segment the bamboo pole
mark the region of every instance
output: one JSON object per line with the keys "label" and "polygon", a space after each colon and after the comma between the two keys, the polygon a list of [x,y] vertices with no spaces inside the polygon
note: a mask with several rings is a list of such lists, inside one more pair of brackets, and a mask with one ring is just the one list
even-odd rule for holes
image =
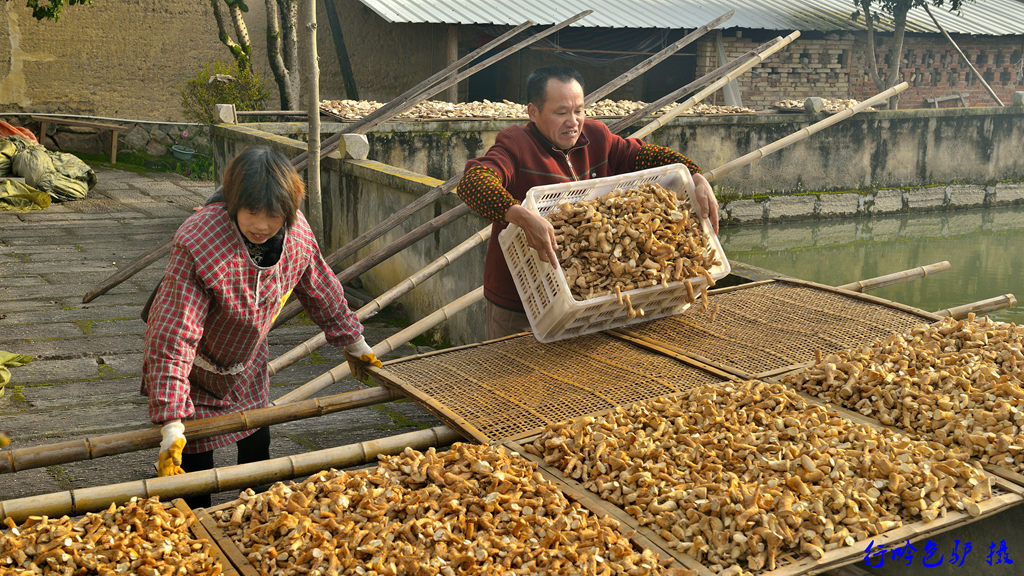
{"label": "bamboo pole", "polygon": [[[422,319],[373,346],[374,353],[379,357],[394,350],[459,312],[483,299],[483,287],[481,286],[430,314]],[[280,405],[307,399],[334,383],[349,377],[351,373],[347,363],[343,363],[330,371],[275,400],[273,405]]]}
{"label": "bamboo pole", "polygon": [[597,90],[586,96],[584,105],[588,106],[604,97],[622,85],[634,79],[670,56],[704,35],[709,31],[730,18],[735,14],[735,9],[731,9],[726,13],[702,26],[648,58]]}
{"label": "bamboo pole", "polygon": [[146,498],[157,496],[164,500],[230,490],[239,490],[256,485],[306,476],[331,468],[343,468],[375,462],[379,455],[399,454],[407,447],[419,450],[448,445],[461,439],[459,434],[447,426],[438,427],[317,451],[251,463],[172,476],[147,479],[8,500],[0,502],[0,521],[9,518],[18,524],[32,515],[43,515],[51,517],[74,516],[107,508],[112,503],[121,504],[133,497]]}
{"label": "bamboo pole", "polygon": [[1018,304],[1014,294],[1005,294],[1000,296],[963,305],[945,309],[935,312],[936,315],[944,316],[948,316],[959,319],[965,318],[969,313],[982,314],[1014,307]]}
{"label": "bamboo pole", "polygon": [[965,62],[972,72],[999,106],[1003,107],[1005,106],[988,83],[971,62],[961,49],[935,17],[932,13],[927,3],[923,3],[924,8],[933,22],[951,44],[964,62]]}
{"label": "bamboo pole", "polygon": [[865,292],[876,289],[910,280],[921,278],[948,270],[952,267],[948,261],[939,262],[915,268],[837,286],[837,288],[857,292]]}
{"label": "bamboo pole", "polygon": [[[443,82],[424,91],[424,97],[428,98],[435,95],[451,84],[456,84],[478,71],[511,54],[516,52],[529,45],[554,33],[591,14],[594,10],[585,10],[531,37],[524,40],[473,66],[462,72],[453,75]],[[367,123],[367,130],[371,130],[384,121],[376,120]],[[412,107],[411,104],[405,107],[399,107],[400,112]]]}
{"label": "bamboo pole", "polygon": [[[125,281],[169,252],[173,236],[148,252],[137,258],[101,282],[83,298],[83,303],[87,303]],[[450,76],[454,71],[532,25],[534,23],[528,20],[498,37],[403,93],[393,100],[403,101],[436,83],[440,79]],[[398,108],[397,104],[389,109],[387,104],[359,122],[347,133],[357,133],[372,120],[382,122],[401,112],[392,112]],[[321,158],[337,149],[337,145],[345,135],[339,132],[322,143],[320,154]],[[409,211],[402,217],[389,219],[390,227],[379,232],[378,236],[384,233],[410,214],[434,200],[421,197],[419,207]],[[299,171],[306,166],[309,151],[303,151],[291,160],[293,165]],[[435,198],[440,196],[444,192],[438,192]],[[368,243],[377,237],[365,241]],[[456,178],[452,186],[458,182]]]}
{"label": "bamboo pole", "polygon": [[[484,45],[430,76],[366,116],[355,121],[345,132],[350,133],[364,133],[383,122],[400,114],[408,108],[404,108],[408,103],[410,107],[423,100],[425,91],[449,78],[463,66],[492,49],[497,47],[520,32],[533,25],[532,21],[528,20],[507,31]],[[337,133],[324,142],[325,146],[332,149],[343,137],[343,133]],[[293,163],[298,167],[304,165],[308,160],[308,152],[302,152],[293,159]]]}
{"label": "bamboo pole", "polygon": [[[357,277],[403,249],[461,217],[471,212],[471,208],[465,204],[460,204],[455,207],[430,220],[371,254],[337,274],[338,279],[343,284]],[[271,329],[281,326],[302,311],[302,304],[298,301],[292,301],[281,310]]]}
{"label": "bamboo pole", "polygon": [[[356,314],[361,322],[377,314],[384,308],[442,270],[475,247],[489,239],[492,229],[489,225],[457,246],[359,309]],[[281,355],[269,363],[269,372],[272,376],[305,357],[326,343],[326,335],[321,332]]]}
{"label": "bamboo pole", "polygon": [[664,125],[683,112],[707,96],[713,93],[783,48],[800,36],[800,31],[794,31],[780,42],[774,44],[766,50],[728,73],[724,76],[699,91],[693,96],[657,118],[639,130],[629,136],[633,138],[643,138]]}
{"label": "bamboo pole", "polygon": [[[283,406],[272,406],[184,422],[186,438],[191,441],[229,432],[235,432],[334,413],[354,408],[384,403],[403,396],[378,386],[294,403]],[[29,469],[126,453],[157,447],[161,441],[160,426],[151,426],[137,430],[77,439],[44,445],[0,451],[0,474],[17,472]]]}
{"label": "bamboo pole", "polygon": [[681,97],[714,81],[754,58],[777,43],[782,41],[782,37],[776,37],[738,57],[728,63],[717,68],[690,83],[679,88],[636,111],[620,119],[609,125],[610,131],[614,133],[622,132],[641,118],[656,112],[665,106],[677,100]]}
{"label": "bamboo pole", "polygon": [[903,82],[849,108],[843,110],[826,118],[732,161],[710,171],[704,173],[705,178],[710,181],[729,173],[736,169],[754,163],[765,156],[794,143],[804,139],[813,134],[837,123],[877,103],[885,100],[903,91],[908,87],[907,83]]}

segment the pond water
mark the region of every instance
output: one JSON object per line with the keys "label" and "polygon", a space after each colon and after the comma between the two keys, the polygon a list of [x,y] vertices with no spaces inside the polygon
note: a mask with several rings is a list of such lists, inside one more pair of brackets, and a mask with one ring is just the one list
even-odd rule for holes
{"label": "pond water", "polygon": [[[872,295],[931,311],[935,311],[1011,293],[1024,303],[1024,206],[933,212],[906,215],[814,221],[796,221],[759,225],[734,225],[721,228],[720,238],[728,258],[795,277],[830,285],[839,285],[946,260],[950,262],[951,269],[936,275],[871,291]],[[993,319],[1024,324],[1024,304],[991,313]]]}

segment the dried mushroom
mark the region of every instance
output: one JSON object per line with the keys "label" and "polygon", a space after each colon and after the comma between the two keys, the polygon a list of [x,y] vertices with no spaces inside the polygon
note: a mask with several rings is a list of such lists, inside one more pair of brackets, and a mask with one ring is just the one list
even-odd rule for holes
{"label": "dried mushroom", "polygon": [[[526,106],[506,100],[500,102],[480,101],[453,103],[444,101],[427,101],[419,103],[409,110],[399,115],[398,118],[416,120],[434,120],[462,118],[524,119],[528,117]],[[380,108],[383,104],[377,101],[355,100],[322,100],[320,106],[323,111],[342,119],[357,119],[366,116]],[[624,100],[615,101],[606,99],[592,104],[586,111],[586,116],[626,116],[647,106],[644,102]],[[752,113],[753,109],[736,106],[720,106],[698,103],[683,114],[700,115]],[[665,106],[657,113],[662,113],[673,106]]]}
{"label": "dried mushroom", "polygon": [[780,555],[797,554],[819,558],[827,551],[861,542],[909,522],[938,518],[953,509],[980,515],[979,501],[990,497],[990,480],[979,467],[966,463],[963,454],[854,423],[805,400],[781,384],[752,381],[700,388],[671,398],[661,398],[614,410],[610,414],[551,425],[525,448],[652,529],[681,552],[687,553],[719,574],[776,569]]}
{"label": "dried mushroom", "polygon": [[720,263],[699,218],[691,210],[688,198],[680,201],[674,193],[655,183],[650,183],[641,187],[627,190],[615,189],[604,197],[572,204],[565,203],[552,210],[547,217],[554,227],[559,250],[559,261],[574,299],[583,300],[615,293],[620,303],[629,308],[631,317],[644,312],[635,310],[624,293],[631,290],[681,281],[687,282],[688,301],[695,301],[694,289],[687,279],[702,277],[712,286],[714,282],[709,270]]}
{"label": "dried mushroom", "polygon": [[142,576],[175,575],[216,576],[222,573],[222,567],[211,553],[209,541],[195,538],[189,533],[189,525],[194,519],[175,507],[165,508],[156,497],[144,500],[133,498],[124,506],[111,505],[105,512],[88,514],[75,521],[66,516],[56,519],[40,516],[31,516],[19,526],[9,518],[4,519],[8,530],[0,533],[0,574],[16,576],[97,574],[101,575],[130,574]]}
{"label": "dried mushroom", "polygon": [[[852,108],[860,102],[854,99],[842,99],[822,98],[824,105],[824,110],[829,113],[836,113],[848,108]],[[806,99],[802,100],[796,99],[787,99],[775,102],[772,106],[777,109],[788,112],[803,112],[805,108],[805,103]],[[873,111],[875,108],[868,107],[867,111]]]}
{"label": "dried mushroom", "polygon": [[219,513],[216,521],[234,538],[261,574],[369,574],[390,575],[545,574],[621,574],[638,576],[668,573],[649,549],[638,552],[613,518],[598,518],[565,496],[539,473],[535,464],[504,448],[456,443],[449,451],[420,453],[408,448],[400,456],[382,457],[375,470],[321,472],[300,483],[278,483],[265,493],[243,492],[236,505]]}
{"label": "dried mushroom", "polygon": [[960,451],[987,464],[1007,467],[1019,473],[1024,472],[1024,327],[995,322],[986,317],[978,319],[971,315],[965,320],[946,318],[934,324],[918,327],[905,334],[895,334],[873,345],[826,355],[806,370],[785,378],[788,383],[824,400],[835,403],[920,437]]}

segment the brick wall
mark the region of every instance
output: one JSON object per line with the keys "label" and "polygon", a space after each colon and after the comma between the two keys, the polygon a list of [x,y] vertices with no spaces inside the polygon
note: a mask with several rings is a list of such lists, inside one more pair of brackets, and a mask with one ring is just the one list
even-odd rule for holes
{"label": "brick wall", "polygon": [[[879,92],[870,77],[865,33],[838,33],[816,38],[801,37],[740,78],[741,98],[745,106],[762,109],[781,99],[803,99],[810,96],[865,99]],[[900,108],[930,107],[925,99],[963,93],[968,106],[990,106],[994,102],[947,40],[941,35],[909,35],[905,37],[901,76],[911,86],[901,95]],[[1008,105],[1014,91],[1024,90],[1024,73],[1021,69],[1024,36],[1004,37],[954,36],[955,40],[1004,103]],[[727,59],[736,58],[760,44],[762,40],[727,35],[722,42]],[[698,46],[698,76],[718,66],[717,51],[712,39],[704,39]],[[889,57],[886,47],[890,37],[877,35],[879,71],[883,78],[887,72]],[[722,103],[722,95],[718,92],[709,102]],[[947,101],[942,107],[958,105]]]}

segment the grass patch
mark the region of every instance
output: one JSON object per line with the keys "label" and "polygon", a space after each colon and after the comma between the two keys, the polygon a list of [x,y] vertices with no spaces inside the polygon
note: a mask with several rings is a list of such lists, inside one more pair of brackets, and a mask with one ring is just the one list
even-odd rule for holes
{"label": "grass patch", "polygon": [[176,173],[195,180],[214,180],[214,163],[211,155],[196,152],[190,161],[182,161],[173,157],[170,152],[162,156],[155,156],[141,152],[134,151],[118,152],[117,164],[110,164],[107,154],[76,153],[75,155],[87,162],[89,166],[111,168],[139,173],[150,173],[157,172]]}
{"label": "grass patch", "polygon": [[46,469],[47,473],[53,478],[61,489],[69,491],[73,489],[75,479],[67,469],[60,466],[53,465],[55,466],[47,466]]}
{"label": "grass patch", "polygon": [[310,452],[321,450],[322,448],[318,443],[304,436],[297,434],[284,434],[285,437]]}
{"label": "grass patch", "polygon": [[392,431],[413,427],[424,430],[425,426],[418,424],[403,414],[390,408],[385,404],[372,406],[370,408],[391,418],[392,425],[378,428],[384,431]]}
{"label": "grass patch", "polygon": [[77,320],[73,322],[80,328],[84,335],[88,336],[92,332],[93,326],[93,320]]}

